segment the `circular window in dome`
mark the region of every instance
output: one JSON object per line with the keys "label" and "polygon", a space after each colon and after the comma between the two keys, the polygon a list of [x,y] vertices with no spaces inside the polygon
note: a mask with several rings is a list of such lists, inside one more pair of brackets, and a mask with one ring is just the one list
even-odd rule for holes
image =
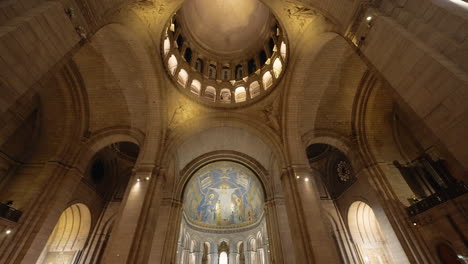
{"label": "circular window in dome", "polygon": [[244,166],[238,163],[227,161],[218,161],[207,165],[198,170],[191,178],[186,186],[184,193],[183,204],[184,215],[189,222],[198,226],[209,228],[235,228],[249,226],[257,223],[263,218],[264,204],[264,196],[263,189],[260,182],[254,173]]}
{"label": "circular window in dome", "polygon": [[214,1],[208,0],[187,0],[177,12],[169,20],[163,33],[161,47],[161,54],[169,76],[180,91],[201,103],[214,106],[227,107],[237,107],[259,100],[272,91],[281,79],[287,65],[287,39],[277,20],[268,7],[258,0]]}

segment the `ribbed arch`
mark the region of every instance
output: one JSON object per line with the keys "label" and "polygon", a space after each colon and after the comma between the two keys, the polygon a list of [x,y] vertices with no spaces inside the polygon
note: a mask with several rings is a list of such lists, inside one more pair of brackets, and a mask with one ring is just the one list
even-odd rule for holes
{"label": "ribbed arch", "polygon": [[91,226],[91,215],[87,206],[83,204],[78,203],[70,206],[62,213],[40,257],[36,263],[38,264],[47,263],[59,263],[70,264],[74,262],[80,251],[84,248]]}

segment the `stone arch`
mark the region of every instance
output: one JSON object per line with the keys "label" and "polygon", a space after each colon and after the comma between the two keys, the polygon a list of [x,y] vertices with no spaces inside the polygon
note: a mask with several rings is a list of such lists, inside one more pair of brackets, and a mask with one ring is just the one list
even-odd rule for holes
{"label": "stone arch", "polygon": [[349,228],[354,241],[357,246],[359,252],[360,258],[363,263],[394,263],[389,249],[387,245],[388,243],[382,232],[378,221],[371,207],[367,204],[360,201],[356,201],[349,207],[347,216]]}
{"label": "stone arch", "polygon": [[113,127],[100,131],[97,133],[87,141],[86,145],[82,149],[79,155],[79,164],[76,166],[84,171],[89,164],[95,154],[106,147],[118,142],[130,142],[135,144],[139,147],[143,145],[145,138],[144,134],[140,130],[124,127]]}
{"label": "stone arch", "polygon": [[[339,72],[337,72],[346,60],[353,52],[346,41],[340,36],[334,33],[328,32],[323,33],[316,33],[315,39],[306,38],[301,41],[308,43],[309,50],[305,51],[298,51],[297,57],[290,58],[290,65],[303,65],[300,71],[286,73],[287,86],[286,95],[284,99],[288,115],[284,117],[284,125],[287,129],[285,132],[289,157],[293,163],[304,163],[306,157],[298,155],[296,149],[303,149],[302,142],[298,140],[302,135],[311,129],[304,131],[304,127],[299,127],[299,124],[307,124],[307,127],[314,128],[321,99],[327,89],[336,77]],[[321,78],[314,78],[310,76],[320,74]],[[314,89],[308,89],[306,88],[313,85]],[[312,32],[309,36],[314,36]],[[341,56],[336,56],[336,54],[341,54]]]}
{"label": "stone arch", "polygon": [[180,180],[177,185],[175,193],[175,198],[182,200],[184,191],[186,185],[189,180],[198,169],[204,166],[217,161],[232,161],[243,165],[252,171],[259,180],[263,188],[265,195],[265,199],[271,198],[273,194],[271,188],[271,187],[268,183],[268,179],[269,175],[267,170],[257,161],[253,158],[249,156],[239,152],[233,151],[213,151],[205,154],[195,159],[183,168],[180,173]]}
{"label": "stone arch", "polygon": [[[146,31],[134,29],[140,27],[142,22],[139,17],[139,13],[133,9],[123,9],[124,16],[115,18],[120,22],[104,25],[93,37],[93,41],[88,44],[75,55],[74,60],[83,74],[85,82],[95,83],[86,89],[96,86],[105,86],[109,83],[113,84],[117,92],[109,96],[123,112],[121,117],[111,117],[105,126],[97,127],[90,132],[118,125],[122,125],[137,129],[148,135],[153,135],[145,139],[145,144],[142,144],[141,159],[150,164],[155,163],[159,148],[161,128],[163,123],[164,104],[160,97],[163,78],[155,77],[155,72],[165,73],[161,65],[153,63],[151,59],[154,55],[159,56],[151,51],[154,43]],[[96,78],[96,74],[87,70],[89,63],[102,65],[105,78]],[[99,93],[93,97],[99,98]],[[123,122],[115,120],[121,118]],[[114,114],[104,111],[109,115]]]}
{"label": "stone arch", "polygon": [[[256,145],[262,145],[261,149],[270,148],[277,161],[284,166],[284,158],[282,148],[278,136],[271,128],[260,122],[247,119],[246,116],[233,114],[232,119],[226,120],[220,116],[210,116],[192,119],[191,125],[181,125],[172,131],[170,140],[168,140],[167,154],[163,159],[162,164],[167,164],[168,160],[172,158],[171,155],[175,155],[182,145],[190,144],[190,142],[194,142],[194,144],[198,144],[203,134],[214,130],[219,131],[224,129],[228,136],[238,132],[242,134],[243,139],[247,140]],[[226,148],[242,152],[247,154],[252,151],[243,150],[240,148],[234,148],[233,143],[220,139],[224,146],[213,144],[214,140],[206,142],[204,149],[209,149],[198,151],[198,155],[192,155],[180,163],[185,164],[190,160],[206,152],[217,150],[220,148],[226,149]],[[267,168],[266,163],[264,158],[257,158],[258,154],[252,156],[261,162]],[[241,147],[247,145],[244,143]]]}
{"label": "stone arch", "polygon": [[91,227],[91,214],[86,205],[78,203],[79,204],[73,204],[63,211],[52,233],[49,238],[41,256],[36,263],[39,264],[60,261],[63,263],[71,264],[79,258],[80,254],[84,247],[88,237]]}

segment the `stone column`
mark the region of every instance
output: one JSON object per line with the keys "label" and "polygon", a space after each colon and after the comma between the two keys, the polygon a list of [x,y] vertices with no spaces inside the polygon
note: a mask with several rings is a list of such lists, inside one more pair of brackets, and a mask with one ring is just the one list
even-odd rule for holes
{"label": "stone column", "polygon": [[251,251],[247,249],[247,244],[248,243],[244,242],[244,252],[245,260],[245,264],[249,264],[253,263],[251,261]]}
{"label": "stone column", "polygon": [[188,249],[183,249],[182,251],[182,255],[181,260],[182,260],[180,264],[189,264],[189,260],[190,250]]}
{"label": "stone column", "polygon": [[335,247],[327,233],[325,225],[322,220],[322,215],[320,203],[320,199],[312,172],[308,164],[306,165],[298,165],[290,166],[285,173],[281,177],[285,191],[288,208],[288,216],[293,236],[297,258],[296,259],[297,263],[339,263],[338,253]]}
{"label": "stone column", "polygon": [[194,263],[197,264],[201,264],[203,255],[203,252],[198,251],[198,252],[191,253],[195,255],[195,259]]}
{"label": "stone column", "polygon": [[238,255],[236,244],[232,244],[229,249],[229,257],[228,255],[229,260],[229,264],[237,264],[237,261],[239,254]]}
{"label": "stone column", "polygon": [[157,175],[153,175],[153,166],[140,166],[135,168],[134,174],[129,181],[124,199],[122,203],[118,218],[111,234],[108,247],[104,254],[102,263],[112,264],[127,263],[130,254],[130,250],[136,234],[138,226],[143,223],[139,221],[146,195],[149,189],[150,181],[159,180]]}
{"label": "stone column", "polygon": [[218,263],[219,261],[219,256],[217,251],[215,252],[211,252],[209,255],[210,263],[213,264],[220,264]]}

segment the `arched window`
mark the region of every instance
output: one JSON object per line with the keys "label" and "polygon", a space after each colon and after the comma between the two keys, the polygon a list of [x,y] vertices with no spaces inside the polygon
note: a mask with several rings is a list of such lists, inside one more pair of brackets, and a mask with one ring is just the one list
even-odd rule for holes
{"label": "arched window", "polygon": [[186,86],[188,79],[188,73],[183,69],[181,69],[178,76],[177,80],[180,85],[184,87]]}
{"label": "arched window", "polygon": [[191,84],[191,85],[190,89],[192,93],[199,95],[200,95],[201,88],[201,84],[199,80],[194,79]]}
{"label": "arched window", "polygon": [[228,264],[228,257],[226,252],[224,251],[220,253],[220,255],[219,264]]}
{"label": "arched window", "polygon": [[215,101],[216,95],[216,89],[214,87],[210,86],[206,87],[204,95],[206,96],[204,97],[211,99],[213,101]]}
{"label": "arched window", "polygon": [[279,58],[276,58],[273,64],[273,72],[276,78],[278,78],[282,71],[282,64]]}
{"label": "arched window", "polygon": [[255,72],[256,70],[256,66],[255,59],[250,59],[248,62],[248,73],[249,75]]}
{"label": "arched window", "polygon": [[66,209],[61,215],[53,231],[50,236],[44,249],[36,264],[50,263],[60,263],[71,264],[83,248],[87,239],[91,225],[91,215],[89,210],[85,204],[74,204]]}
{"label": "arched window", "polygon": [[280,51],[281,55],[283,58],[284,61],[286,58],[287,49],[286,46],[285,42],[282,42],[281,44]]}
{"label": "arched window", "polygon": [[393,263],[390,258],[385,239],[381,231],[380,226],[371,207],[364,202],[356,201],[350,207],[348,213],[348,222],[350,231],[357,248],[360,252],[360,254],[365,264],[378,263]]}
{"label": "arched window", "polygon": [[229,68],[227,67],[223,67],[222,72],[222,80],[227,81],[231,80],[230,79],[231,72]]}
{"label": "arched window", "polygon": [[198,58],[197,59],[195,65],[195,67],[197,71],[198,72],[202,73],[203,71],[203,66],[204,64],[202,59]]}
{"label": "arched window", "polygon": [[170,41],[168,37],[166,37],[166,39],[164,41],[164,54],[165,56],[169,53],[170,49]]}
{"label": "arched window", "polygon": [[265,51],[263,49],[259,54],[259,58],[261,67],[264,66],[268,58],[267,59],[267,55]]}
{"label": "arched window", "polygon": [[186,48],[184,55],[185,60],[189,63],[191,62],[192,56],[192,50],[190,48]]}
{"label": "arched window", "polygon": [[238,102],[242,102],[246,101],[246,92],[245,87],[237,87],[235,91],[235,101]]}
{"label": "arched window", "polygon": [[212,64],[209,65],[208,74],[210,79],[216,79],[216,74],[217,76],[216,70],[216,66]]}
{"label": "arched window", "polygon": [[168,61],[168,68],[171,74],[174,75],[177,68],[178,64],[177,58],[173,55],[172,54]]}
{"label": "arched window", "polygon": [[242,65],[237,65],[236,68],[236,80],[241,80],[243,77],[243,69]]}
{"label": "arched window", "polygon": [[176,41],[178,50],[181,51],[183,46],[184,40],[182,36],[183,35],[179,35]]}
{"label": "arched window", "polygon": [[220,95],[220,101],[224,103],[230,103],[231,101],[231,91],[229,89],[225,88],[221,90]]}
{"label": "arched window", "polygon": [[251,83],[249,89],[250,93],[250,97],[253,98],[254,98],[260,94],[261,90],[260,85],[258,81],[255,81]]}
{"label": "arched window", "polygon": [[271,53],[272,55],[275,50],[275,44],[273,39],[271,37],[269,40],[268,47],[269,45],[269,49]]}
{"label": "arched window", "polygon": [[263,84],[263,86],[265,87],[265,91],[266,90],[271,87],[271,86],[273,83],[273,79],[271,74],[268,70],[268,72],[265,72],[262,78]]}

